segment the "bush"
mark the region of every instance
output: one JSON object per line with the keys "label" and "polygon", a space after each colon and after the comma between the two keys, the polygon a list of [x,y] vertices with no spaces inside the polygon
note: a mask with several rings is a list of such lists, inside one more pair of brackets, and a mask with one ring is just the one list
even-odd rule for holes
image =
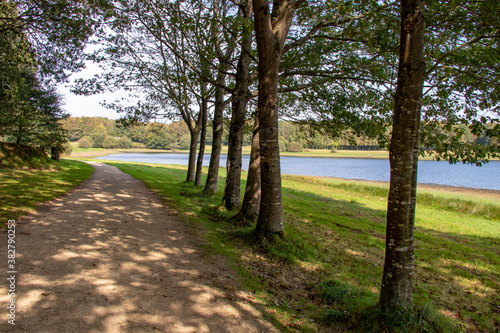
{"label": "bush", "polygon": [[132,142],[132,147],[130,148],[142,149],[146,148],[146,145],[142,143],[136,142]]}
{"label": "bush", "polygon": [[157,132],[150,132],[147,136],[145,140],[145,144],[147,148],[154,149],[169,149],[173,140],[172,136],[168,133],[165,131],[161,131]]}
{"label": "bush", "polygon": [[106,136],[104,133],[98,133],[94,138],[94,140],[92,146],[94,148],[103,148],[103,141],[105,140]]}
{"label": "bush", "polygon": [[72,152],[72,145],[68,142],[66,142],[66,143],[62,145],[62,150],[61,154],[65,156],[70,156]]}
{"label": "bush", "polygon": [[303,151],[303,147],[301,143],[297,142],[292,142],[288,144],[287,149],[288,152],[301,152]]}
{"label": "bush", "polygon": [[81,148],[90,148],[92,147],[92,143],[93,142],[89,141],[85,136],[78,141],[78,147]]}
{"label": "bush", "polygon": [[118,148],[118,142],[115,138],[110,136],[106,136],[106,137],[102,143],[102,147],[106,149]]}
{"label": "bush", "polygon": [[132,142],[129,138],[125,137],[121,137],[118,141],[118,147],[121,148],[127,149],[132,147]]}
{"label": "bush", "polygon": [[279,140],[279,151],[282,152],[286,151],[286,145],[284,141],[283,140]]}

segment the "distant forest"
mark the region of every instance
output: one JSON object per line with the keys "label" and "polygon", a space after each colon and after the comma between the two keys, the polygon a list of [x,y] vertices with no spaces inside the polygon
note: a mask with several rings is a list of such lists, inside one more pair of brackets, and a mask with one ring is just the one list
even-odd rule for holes
{"label": "distant forest", "polygon": [[[189,150],[190,135],[186,124],[182,121],[165,124],[154,122],[123,127],[116,120],[100,117],[69,117],[60,121],[68,133],[69,141],[78,141],[80,148],[140,148],[178,150]],[[305,126],[286,121],[279,121],[280,151],[297,152],[306,149],[320,149],[371,150],[386,149],[380,146],[376,140],[365,137],[359,137],[346,131],[340,139],[332,139],[327,135],[315,132]],[[485,136],[477,137],[467,130],[462,140],[470,142],[474,142],[486,145],[491,144],[491,139]],[[246,129],[244,137],[244,145],[250,145],[252,137],[251,124]],[[206,145],[212,145],[212,131],[208,130]],[[223,140],[223,144],[227,146],[228,133]]]}
{"label": "distant forest", "polygon": [[[68,132],[69,141],[78,141],[81,148],[146,148],[155,149],[188,150],[190,142],[190,135],[186,124],[182,121],[165,124],[154,122],[123,127],[116,120],[99,117],[69,117],[61,121],[62,125]],[[313,132],[304,126],[281,120],[279,124],[280,134],[280,150],[292,152],[301,151],[305,149],[381,149],[376,141],[363,137],[357,137],[349,133],[345,133],[344,138],[333,140],[329,136]],[[251,145],[252,135],[252,125],[251,124],[246,128],[243,145]],[[212,145],[212,130],[207,130],[206,145]],[[224,146],[228,144],[227,133],[223,141]]]}

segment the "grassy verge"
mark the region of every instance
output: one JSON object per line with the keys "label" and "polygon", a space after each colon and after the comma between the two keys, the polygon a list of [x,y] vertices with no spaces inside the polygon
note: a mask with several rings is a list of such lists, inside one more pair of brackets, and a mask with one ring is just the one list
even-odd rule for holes
{"label": "grassy verge", "polygon": [[10,219],[15,219],[21,216],[35,211],[37,204],[54,198],[61,195],[74,187],[78,184],[90,177],[94,170],[91,166],[85,163],[71,160],[61,160],[61,162],[52,164],[52,168],[43,170],[29,169],[0,169],[0,227],[4,227],[5,223]]}
{"label": "grassy verge", "polygon": [[213,197],[199,196],[200,189],[184,183],[186,167],[113,162],[112,164],[144,181],[173,205],[188,222],[196,224],[204,229],[212,249],[231,257],[248,290],[254,292],[263,304],[267,315],[282,331],[327,331],[333,327],[347,331],[430,332],[472,331],[497,332],[500,328],[500,258],[498,249],[500,244],[500,204],[492,200],[483,205],[481,198],[471,198],[467,195],[440,196],[439,192],[420,192],[416,220],[416,240],[415,301],[419,310],[415,313],[397,313],[386,316],[376,311],[384,255],[385,217],[387,186],[365,184],[359,182],[296,176],[283,176],[283,197],[286,232],[286,240],[264,245],[253,244],[250,240],[253,227],[232,224],[226,221],[231,214],[220,208],[223,180],[220,185],[219,194]]}

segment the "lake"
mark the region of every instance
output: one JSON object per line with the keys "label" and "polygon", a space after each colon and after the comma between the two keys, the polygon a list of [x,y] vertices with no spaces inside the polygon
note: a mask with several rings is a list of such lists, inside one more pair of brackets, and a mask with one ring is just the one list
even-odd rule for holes
{"label": "lake", "polygon": [[[383,181],[390,181],[390,166],[388,160],[378,159],[330,158],[285,157],[281,157],[281,172],[285,174],[332,177],[348,179]],[[500,161],[493,161],[480,167],[461,164],[452,165],[446,162],[428,161],[419,161],[418,182],[422,184],[432,184],[483,189],[500,190]],[[188,165],[188,155],[177,153],[120,153],[97,158],[97,159],[123,161],[168,164]],[[243,156],[243,168],[248,171],[249,156]],[[221,155],[220,165],[225,167],[227,155]],[[204,156],[204,167],[209,165],[210,154]]]}

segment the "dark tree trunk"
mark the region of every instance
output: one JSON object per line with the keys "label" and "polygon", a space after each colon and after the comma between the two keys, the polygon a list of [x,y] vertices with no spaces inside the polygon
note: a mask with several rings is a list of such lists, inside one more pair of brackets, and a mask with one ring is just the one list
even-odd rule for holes
{"label": "dark tree trunk", "polygon": [[[236,46],[235,40],[231,40],[227,45],[226,52],[223,57],[221,54],[223,50],[220,50],[218,57],[219,58],[220,68],[217,76],[215,90],[215,99],[213,123],[213,134],[212,149],[207,177],[207,179],[203,193],[208,194],[213,194],[218,191],[218,181],[220,161],[220,156],[222,147],[223,125],[223,114],[225,105],[224,100],[224,85],[226,77],[226,73],[229,66],[229,59],[231,58]],[[222,27],[215,19],[212,26],[213,32],[213,36],[217,35]],[[226,2],[219,3],[214,1],[215,11],[217,13],[221,4],[224,12],[226,11]]]}
{"label": "dark tree trunk", "polygon": [[390,158],[391,174],[387,213],[386,252],[380,299],[380,304],[383,309],[390,308],[409,308],[413,306],[414,231],[419,143],[419,135],[423,84],[425,79],[424,46],[425,24],[423,0],[402,0],[401,5],[401,31],[399,68],[393,120],[393,130],[390,148]]}
{"label": "dark tree trunk", "polygon": [[237,97],[233,96],[232,118],[231,119],[228,147],[227,166],[226,165],[227,173],[223,202],[225,206],[229,211],[239,207],[241,202],[241,179],[242,157],[242,146],[244,130],[245,114],[247,102],[247,98],[243,96],[243,101]]}
{"label": "dark tree trunk", "polygon": [[255,119],[253,133],[250,161],[244,198],[238,216],[246,220],[252,221],[256,220],[259,214],[261,195],[261,184],[260,161],[259,119],[256,115]]}
{"label": "dark tree trunk", "polygon": [[217,86],[215,94],[215,104],[213,124],[213,135],[212,150],[210,158],[209,167],[208,171],[206,184],[203,192],[207,194],[212,194],[218,191],[218,181],[219,169],[220,155],[222,146],[223,124],[223,111],[224,109],[223,92],[222,88],[218,87]]}
{"label": "dark tree trunk", "polygon": [[60,153],[59,149],[55,147],[51,147],[51,159],[59,162],[60,160]]}
{"label": "dark tree trunk", "polygon": [[255,233],[257,237],[266,238],[275,234],[282,235],[284,231],[282,208],[282,198],[278,128],[278,80],[279,66],[284,43],[296,8],[301,5],[302,1],[274,0],[271,14],[268,0],[254,0],[254,19],[259,60],[258,73],[258,115],[260,123],[261,182],[261,199],[260,210]]}
{"label": "dark tree trunk", "polygon": [[208,117],[208,102],[206,98],[202,98],[202,105],[200,110],[202,119],[201,125],[200,146],[197,161],[195,180],[195,186],[201,186],[201,181],[203,162],[206,140],[206,132]]}
{"label": "dark tree trunk", "polygon": [[251,1],[245,1],[243,5],[243,14],[246,20],[244,24],[242,42],[242,48],[240,58],[238,62],[235,87],[232,98],[232,114],[229,132],[229,137],[227,163],[227,174],[223,202],[225,206],[229,211],[237,208],[241,205],[241,180],[242,158],[242,148],[244,129],[246,108],[248,100],[249,71],[249,67],[251,59],[249,53],[251,46],[252,38],[250,20],[252,13],[252,6]]}
{"label": "dark tree trunk", "polygon": [[197,144],[200,130],[198,126],[194,129],[190,131],[190,147],[188,163],[188,168],[186,182],[194,182],[195,180],[196,164],[196,156]]}

